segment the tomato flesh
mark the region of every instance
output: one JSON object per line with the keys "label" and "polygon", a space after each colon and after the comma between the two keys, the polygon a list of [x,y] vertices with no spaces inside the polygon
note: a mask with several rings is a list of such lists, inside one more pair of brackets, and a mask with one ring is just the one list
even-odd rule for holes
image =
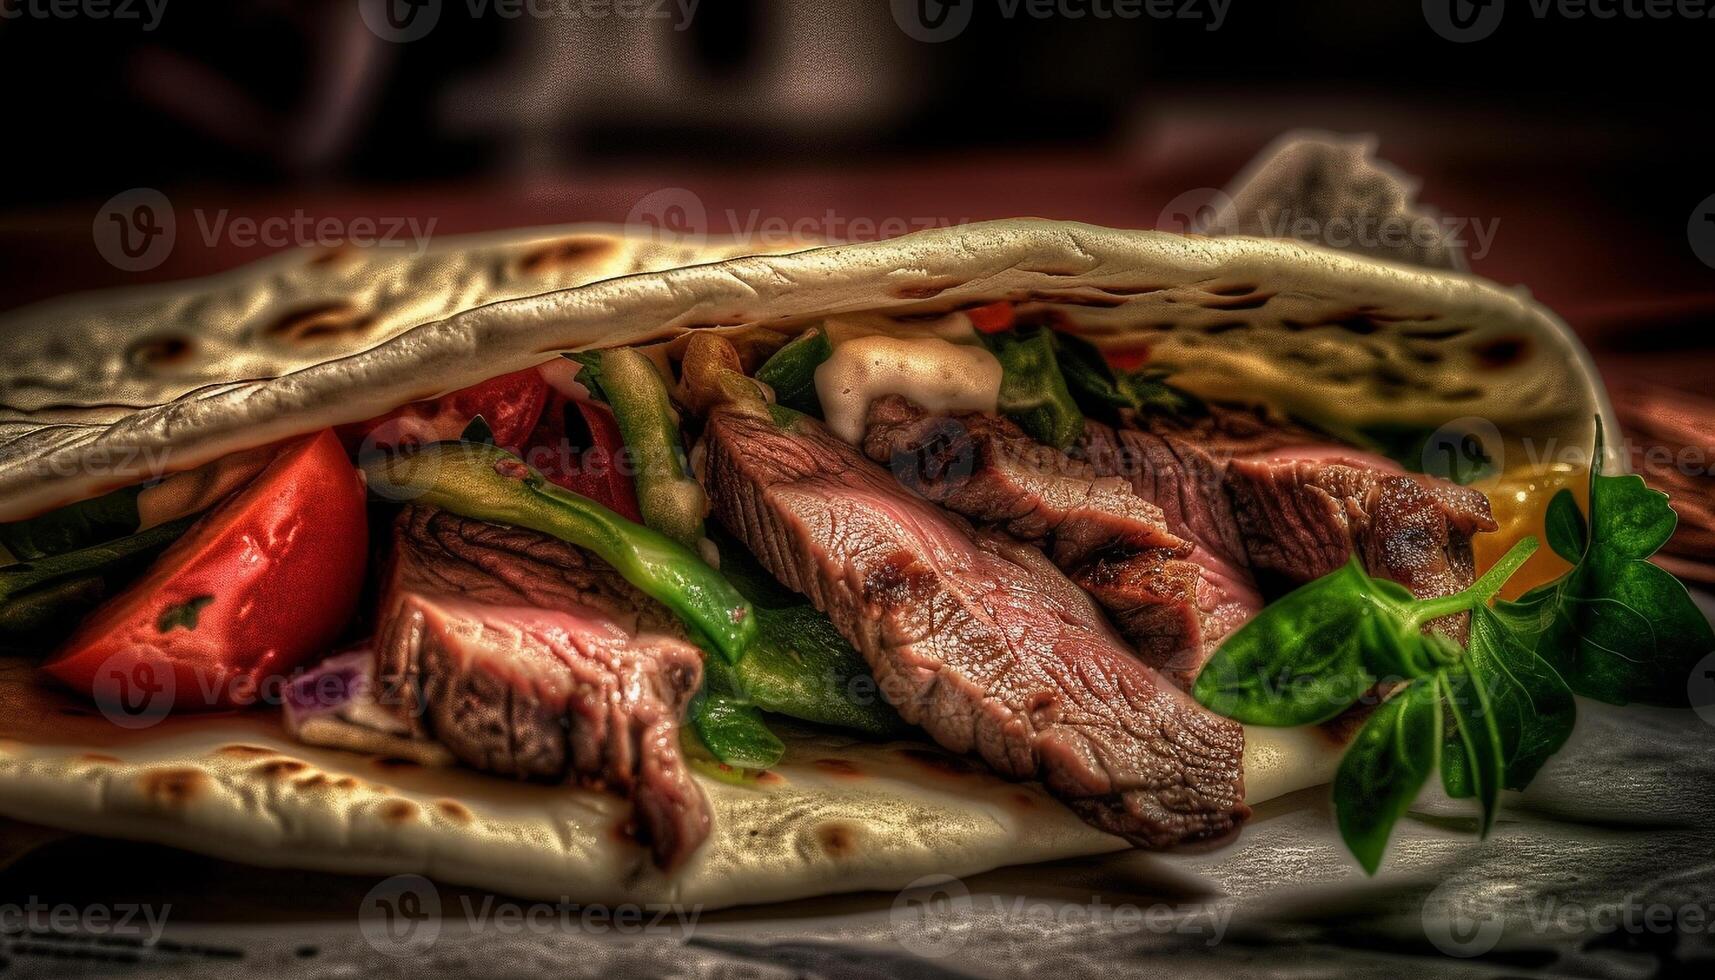
{"label": "tomato flesh", "polygon": [[131,699],[138,690],[167,695],[164,710],[179,712],[232,708],[254,703],[293,670],[326,653],[350,619],[361,592],[367,554],[367,518],[363,482],[331,429],[285,445],[249,485],[214,509],[167,549],[141,578],[90,616],[43,669],[61,682],[101,703]]}
{"label": "tomato flesh", "polygon": [[456,439],[476,416],[482,416],[493,433],[495,444],[517,452],[535,428],[549,394],[549,387],[537,368],[527,368],[431,400],[412,403],[367,422],[342,425],[335,430],[350,453]]}

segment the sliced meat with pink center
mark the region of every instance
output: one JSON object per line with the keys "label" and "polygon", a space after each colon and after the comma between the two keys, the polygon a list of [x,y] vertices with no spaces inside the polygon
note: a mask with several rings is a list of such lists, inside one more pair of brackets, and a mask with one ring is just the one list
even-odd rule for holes
{"label": "sliced meat with pink center", "polygon": [[764,418],[720,408],[707,419],[703,474],[716,514],[780,580],[809,598],[865,657],[882,690],[906,718],[951,751],[976,753],[996,771],[1013,778],[1038,778],[1088,822],[1143,846],[1160,847],[1227,836],[1249,813],[1243,802],[1241,726],[1207,712],[1134,656],[1080,590],[1032,546],[982,530],[906,491],[888,473],[808,419],[784,430]]}
{"label": "sliced meat with pink center", "polygon": [[396,551],[382,601],[376,677],[385,696],[417,736],[435,739],[472,768],[525,779],[575,783],[616,793],[633,800],[636,831],[661,867],[675,868],[697,849],[710,830],[709,808],[680,755],[678,722],[701,680],[701,653],[678,636],[639,628],[665,617],[612,572],[568,544],[521,529],[501,528],[420,507],[402,513],[396,531]]}

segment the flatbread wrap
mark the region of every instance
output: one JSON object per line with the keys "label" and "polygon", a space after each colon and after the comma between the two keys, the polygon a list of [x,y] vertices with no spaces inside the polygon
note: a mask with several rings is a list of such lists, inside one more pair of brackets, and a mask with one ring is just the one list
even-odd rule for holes
{"label": "flatbread wrap", "polygon": [[1612,415],[1586,355],[1561,322],[1525,295],[1462,273],[1425,270],[1290,242],[1114,230],[1064,222],[1011,220],[759,255],[740,242],[678,244],[588,227],[441,244],[425,256],[295,255],[170,291],[56,303],[13,316],[0,392],[0,504],[9,653],[0,690],[0,815],[75,831],[159,842],[249,863],[367,873],[417,873],[525,896],[722,906],[904,885],[920,877],[1119,850],[1220,846],[1259,802],[1334,780],[1341,832],[1372,871],[1394,817],[1424,783],[1371,756],[1382,723],[1414,733],[1448,783],[1488,813],[1557,735],[1506,714],[1512,688],[1481,687],[1496,649],[1607,700],[1652,700],[1704,636],[1686,625],[1645,680],[1603,661],[1552,659],[1594,637],[1565,595],[1605,588],[1602,517],[1617,475],[1600,435]]}

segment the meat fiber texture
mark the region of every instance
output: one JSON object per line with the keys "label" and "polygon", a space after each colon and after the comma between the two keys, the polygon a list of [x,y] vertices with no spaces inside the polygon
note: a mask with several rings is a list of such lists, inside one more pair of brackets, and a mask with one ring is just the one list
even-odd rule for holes
{"label": "meat fiber texture", "polygon": [[488,772],[532,780],[569,781],[616,792],[634,800],[637,828],[663,868],[680,865],[706,839],[711,825],[707,801],[691,779],[679,748],[679,720],[701,680],[701,656],[695,647],[667,633],[640,630],[640,621],[664,615],[572,546],[529,531],[494,526],[415,506],[402,513],[396,527],[396,551],[383,594],[378,639],[377,682],[417,735],[439,741],[465,764]]}
{"label": "meat fiber texture", "polygon": [[1227,836],[1244,818],[1241,727],[1206,711],[1135,657],[1083,593],[1036,549],[999,534],[981,531],[901,488],[890,475],[809,419],[785,431],[764,417],[723,409],[711,414],[705,430],[705,479],[716,514],[778,578],[810,599],[860,651],[900,714],[953,752],[974,752],[999,773],[1018,779],[1039,779],[1087,822],[1140,845],[1157,848]]}

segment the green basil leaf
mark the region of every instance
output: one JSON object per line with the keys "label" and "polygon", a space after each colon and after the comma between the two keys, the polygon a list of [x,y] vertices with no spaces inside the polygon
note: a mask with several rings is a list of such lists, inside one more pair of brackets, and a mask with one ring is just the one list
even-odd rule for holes
{"label": "green basil leaf", "polygon": [[143,487],[133,486],[61,508],[46,514],[23,521],[0,523],[0,547],[17,561],[24,562],[62,554],[132,534],[138,530],[140,520],[137,501]]}
{"label": "green basil leaf", "polygon": [[1480,833],[1486,835],[1493,823],[1503,782],[1505,765],[1501,737],[1483,678],[1471,670],[1469,663],[1448,665],[1436,678],[1453,731],[1442,753],[1443,783],[1451,797],[1475,796],[1479,801],[1482,815]]}
{"label": "green basil leaf", "polygon": [[[1556,671],[1532,650],[1528,640],[1535,634],[1535,615],[1526,609],[1523,620],[1510,606],[1474,609],[1471,615],[1470,646],[1464,663],[1467,669],[1484,692],[1498,732],[1504,769],[1501,786],[1514,790],[1525,789],[1548,758],[1562,747],[1575,726],[1576,705],[1573,693]],[[1447,781],[1450,796],[1473,796],[1472,783]]]}
{"label": "green basil leaf", "polygon": [[1545,517],[1546,539],[1551,549],[1568,563],[1577,564],[1583,557],[1587,544],[1587,526],[1571,491],[1563,488],[1551,498]]}
{"label": "green basil leaf", "polygon": [[1368,597],[1375,584],[1354,561],[1340,570],[1306,584],[1268,606],[1230,636],[1204,666],[1192,688],[1196,700],[1217,713],[1251,725],[1296,726],[1322,722],[1337,716],[1369,689],[1376,679],[1366,665],[1365,644],[1374,637],[1370,623],[1377,615],[1377,607]]}
{"label": "green basil leaf", "polygon": [[[1682,707],[1688,703],[1687,679],[1695,663],[1715,649],[1715,632],[1682,583],[1647,559],[1670,538],[1678,521],[1665,494],[1649,489],[1638,475],[1606,476],[1601,473],[1602,439],[1599,422],[1591,479],[1587,540],[1574,568],[1561,578],[1528,592],[1519,602],[1502,606],[1515,624],[1535,623],[1534,652],[1554,667],[1575,693],[1618,705],[1634,702]],[[1564,556],[1574,551],[1569,512],[1577,507],[1565,490],[1556,495],[1550,533],[1560,538],[1554,549]]]}
{"label": "green basil leaf", "polygon": [[1073,398],[1057,362],[1055,335],[1044,326],[987,335],[982,341],[1002,365],[1003,375],[998,402],[998,409],[1039,442],[1063,449],[1075,442],[1083,432],[1084,417]]}
{"label": "green basil leaf", "polygon": [[1342,839],[1367,872],[1373,874],[1378,868],[1395,823],[1407,811],[1432,772],[1437,768],[1442,733],[1441,692],[1435,683],[1417,680],[1379,707],[1360,730],[1341,761],[1334,780],[1334,805]]}

